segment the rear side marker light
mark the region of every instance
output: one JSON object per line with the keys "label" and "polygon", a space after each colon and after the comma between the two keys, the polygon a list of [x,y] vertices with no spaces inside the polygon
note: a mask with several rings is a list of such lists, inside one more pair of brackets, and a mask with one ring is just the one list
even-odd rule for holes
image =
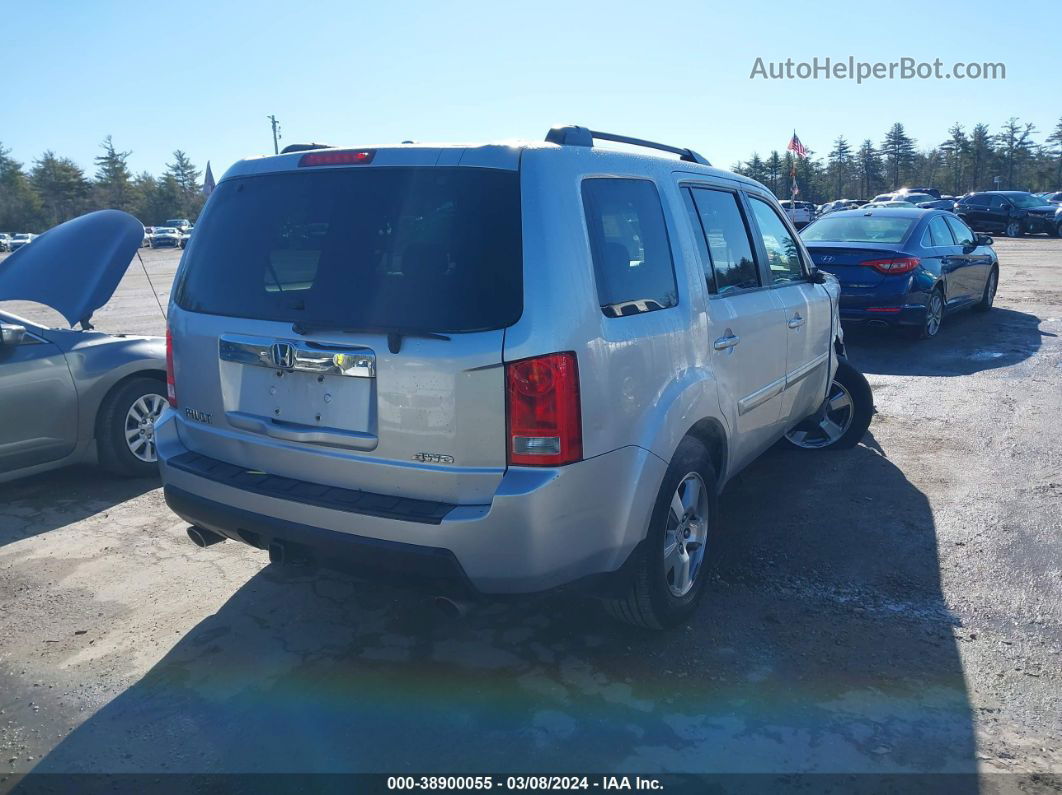
{"label": "rear side marker light", "polygon": [[177,408],[177,399],[175,385],[173,354],[173,344],[171,331],[167,328],[166,339],[166,371],[167,399],[169,403],[173,408]]}
{"label": "rear side marker light", "polygon": [[868,312],[883,313],[898,313],[901,311],[901,307],[869,307],[865,310]]}
{"label": "rear side marker light", "polygon": [[577,360],[573,351],[530,358],[506,364],[508,464],[527,466],[558,466],[582,460],[582,436],[579,382]]}
{"label": "rear side marker light", "polygon": [[313,152],[305,154],[299,160],[299,167],[366,164],[371,163],[375,154],[374,150],[344,150],[340,151],[333,151]]}
{"label": "rear side marker light", "polygon": [[901,258],[893,258],[866,260],[860,264],[864,267],[870,267],[886,275],[894,275],[907,273],[915,269],[920,266],[920,259],[915,257],[903,257]]}

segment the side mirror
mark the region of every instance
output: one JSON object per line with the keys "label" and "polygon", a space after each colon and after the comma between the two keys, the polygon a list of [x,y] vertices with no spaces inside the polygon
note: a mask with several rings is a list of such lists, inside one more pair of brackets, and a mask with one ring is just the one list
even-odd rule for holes
{"label": "side mirror", "polygon": [[812,268],[809,275],[810,282],[816,284],[825,284],[827,280],[826,272],[816,268]]}
{"label": "side mirror", "polygon": [[12,324],[0,323],[0,347],[15,347],[21,343],[25,336],[26,330],[24,326]]}
{"label": "side mirror", "polygon": [[992,237],[987,235],[981,234],[976,234],[976,246],[989,246],[993,245],[994,241]]}

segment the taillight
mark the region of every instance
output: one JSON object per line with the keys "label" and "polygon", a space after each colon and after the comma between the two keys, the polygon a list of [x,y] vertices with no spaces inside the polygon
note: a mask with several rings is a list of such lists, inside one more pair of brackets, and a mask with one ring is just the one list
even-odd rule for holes
{"label": "taillight", "polygon": [[582,459],[582,437],[578,369],[574,352],[564,352],[526,359],[506,364],[508,461],[510,465],[551,466],[568,464]]}
{"label": "taillight", "polygon": [[299,167],[339,165],[371,164],[374,154],[374,150],[344,150],[342,151],[327,151],[307,153],[299,159]]}
{"label": "taillight", "polygon": [[177,399],[175,387],[172,334],[167,328],[166,339],[166,372],[167,398],[170,405],[175,408],[177,407]]}
{"label": "taillight", "polygon": [[886,275],[893,275],[907,273],[915,269],[920,266],[920,259],[915,257],[901,257],[899,258],[875,259],[862,262],[861,265],[865,267],[870,267]]}

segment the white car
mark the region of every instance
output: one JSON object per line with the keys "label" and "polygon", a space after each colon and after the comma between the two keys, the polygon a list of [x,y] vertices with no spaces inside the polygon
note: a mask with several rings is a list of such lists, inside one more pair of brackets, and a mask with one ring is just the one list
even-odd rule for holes
{"label": "white car", "polygon": [[913,208],[918,206],[910,202],[899,200],[884,200],[882,201],[873,201],[863,205],[860,209],[902,208]]}
{"label": "white car", "polygon": [[815,217],[815,205],[810,202],[786,200],[780,202],[782,209],[796,227],[799,229],[809,224]]}
{"label": "white car", "polygon": [[7,243],[7,250],[13,252],[33,241],[38,235],[30,233],[20,233],[14,235]]}

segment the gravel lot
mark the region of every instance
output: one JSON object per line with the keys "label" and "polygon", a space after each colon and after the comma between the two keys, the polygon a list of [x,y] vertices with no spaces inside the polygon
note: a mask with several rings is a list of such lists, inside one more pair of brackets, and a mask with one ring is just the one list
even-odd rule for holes
{"label": "gravel lot", "polygon": [[[988,315],[963,314],[948,320],[939,339],[916,344],[887,333],[850,333],[850,353],[874,386],[878,412],[863,445],[839,454],[773,450],[733,483],[724,497],[724,564],[692,626],[666,634],[645,634],[610,623],[593,603],[563,598],[487,608],[457,621],[440,615],[420,596],[357,583],[335,573],[289,574],[266,565],[265,554],[230,542],[202,550],[193,547],[154,482],[115,481],[85,467],[0,486],[0,792],[25,772],[373,771],[378,772],[737,771],[1062,773],[1062,444],[1062,240],[1039,237],[997,241],[1002,273],[997,307]],[[164,325],[135,261],[118,294],[96,320],[103,330],[161,334]],[[178,257],[176,252],[144,251],[146,266],[166,294]],[[985,775],[983,790],[1007,788],[1015,778]]]}

